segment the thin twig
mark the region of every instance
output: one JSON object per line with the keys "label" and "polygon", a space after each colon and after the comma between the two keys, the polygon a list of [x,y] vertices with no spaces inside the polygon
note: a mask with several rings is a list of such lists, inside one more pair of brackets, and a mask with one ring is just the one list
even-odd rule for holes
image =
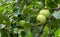
{"label": "thin twig", "polygon": [[60,6],[56,8],[43,8],[46,9],[55,10],[59,10],[60,8]]}

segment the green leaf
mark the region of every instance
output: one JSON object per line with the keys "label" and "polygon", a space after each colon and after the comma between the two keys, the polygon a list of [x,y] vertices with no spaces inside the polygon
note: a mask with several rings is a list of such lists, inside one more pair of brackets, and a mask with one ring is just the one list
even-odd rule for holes
{"label": "green leaf", "polygon": [[4,24],[0,24],[0,29],[5,28],[7,26]]}
{"label": "green leaf", "polygon": [[25,37],[32,37],[32,35],[31,31],[27,31],[27,33]]}
{"label": "green leaf", "polygon": [[54,32],[55,36],[56,37],[60,37],[60,29],[57,29],[55,33]]}
{"label": "green leaf", "polygon": [[58,11],[54,11],[53,13],[53,17],[57,19],[60,19],[60,10]]}
{"label": "green leaf", "polygon": [[1,37],[10,37],[10,35],[8,31],[4,29],[2,29],[1,32]]}
{"label": "green leaf", "polygon": [[1,13],[4,9],[4,7],[0,7],[0,11]]}

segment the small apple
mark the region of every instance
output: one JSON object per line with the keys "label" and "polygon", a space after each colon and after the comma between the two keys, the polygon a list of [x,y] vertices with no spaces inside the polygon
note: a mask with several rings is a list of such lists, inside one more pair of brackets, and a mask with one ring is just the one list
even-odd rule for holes
{"label": "small apple", "polygon": [[19,23],[19,25],[24,26],[25,22],[26,24],[25,20],[20,20]]}
{"label": "small apple", "polygon": [[49,10],[45,9],[42,10],[38,13],[41,14],[45,16],[47,19],[50,15],[50,14]]}
{"label": "small apple", "polygon": [[38,15],[37,18],[37,23],[41,25],[46,23],[46,17],[43,15]]}

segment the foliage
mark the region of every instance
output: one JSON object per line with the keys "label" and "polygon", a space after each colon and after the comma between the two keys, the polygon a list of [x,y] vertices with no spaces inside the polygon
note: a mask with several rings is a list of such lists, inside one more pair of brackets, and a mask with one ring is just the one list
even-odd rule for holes
{"label": "foliage", "polygon": [[[0,0],[0,37],[37,37],[35,36],[39,33],[39,29],[41,32],[41,28],[44,26],[45,26],[42,31],[39,35],[39,37],[47,37],[51,36],[56,37],[60,37],[60,9],[59,11],[60,7],[60,0]],[[50,22],[46,24],[41,26],[37,23],[36,18],[38,15],[41,9],[42,10],[43,9],[49,9],[50,12],[53,17],[51,18]],[[22,22],[23,26],[20,24],[22,23],[18,23],[22,20],[25,22],[23,24]],[[48,19],[47,18],[47,20],[48,20]],[[40,34],[41,34],[41,35],[40,36]]]}

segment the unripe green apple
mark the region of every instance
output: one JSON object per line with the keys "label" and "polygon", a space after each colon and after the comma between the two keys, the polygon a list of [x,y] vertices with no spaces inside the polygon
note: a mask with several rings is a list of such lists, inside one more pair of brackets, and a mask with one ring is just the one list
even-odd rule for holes
{"label": "unripe green apple", "polygon": [[46,17],[43,15],[38,15],[37,18],[37,23],[41,25],[46,23]]}
{"label": "unripe green apple", "polygon": [[45,16],[47,19],[50,15],[50,14],[49,10],[45,9],[42,10],[38,13],[41,14]]}
{"label": "unripe green apple", "polygon": [[19,25],[24,26],[25,22],[25,20],[20,20],[19,23]]}

